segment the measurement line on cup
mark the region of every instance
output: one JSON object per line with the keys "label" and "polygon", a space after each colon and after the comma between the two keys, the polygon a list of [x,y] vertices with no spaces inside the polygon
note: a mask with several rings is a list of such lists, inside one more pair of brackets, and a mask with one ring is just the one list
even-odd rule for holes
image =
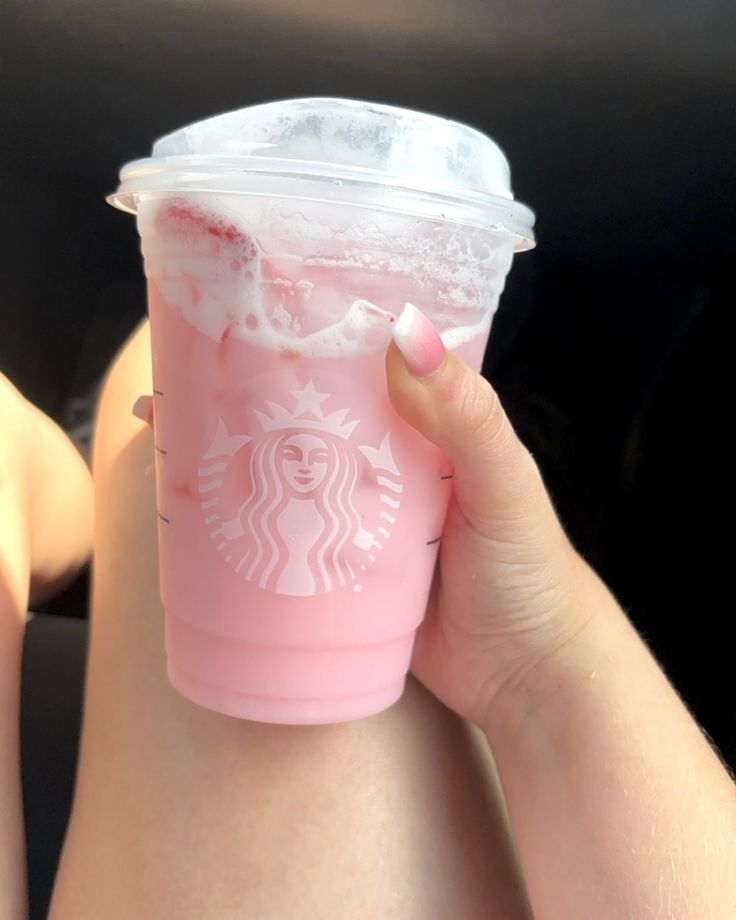
{"label": "measurement line on cup", "polygon": [[432,545],[440,541],[442,537],[438,537],[433,539],[426,542],[426,545]]}
{"label": "measurement line on cup", "polygon": [[158,396],[162,396],[163,397],[165,395],[163,391],[153,388],[153,394]]}
{"label": "measurement line on cup", "polygon": [[168,524],[169,522],[170,524],[170,519],[166,517],[162,514],[159,512],[157,512],[158,517],[164,522]]}
{"label": "measurement line on cup", "polygon": [[155,445],[155,447],[156,451],[163,455],[167,455],[167,450],[164,449],[157,445]]}
{"label": "measurement line on cup", "polygon": [[440,476],[441,481],[442,480],[446,480],[454,478],[453,474],[448,474],[450,475],[444,475]]}

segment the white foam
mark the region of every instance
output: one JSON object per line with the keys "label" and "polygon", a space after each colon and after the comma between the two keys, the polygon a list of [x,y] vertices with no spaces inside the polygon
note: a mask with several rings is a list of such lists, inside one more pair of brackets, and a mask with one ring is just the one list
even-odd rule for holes
{"label": "white foam", "polygon": [[[412,236],[402,240],[404,254],[393,256],[378,268],[386,298],[379,304],[364,298],[349,299],[346,292],[316,288],[312,282],[299,278],[299,262],[289,262],[295,272],[293,279],[264,277],[264,241],[289,235],[282,219],[276,226],[264,220],[264,211],[257,227],[242,219],[245,212],[255,219],[252,200],[240,200],[249,209],[228,207],[227,199],[210,197],[205,210],[197,197],[170,199],[145,199],[140,202],[138,218],[147,275],[166,303],[203,334],[217,341],[229,336],[269,350],[291,352],[307,357],[349,357],[378,353],[386,348],[390,338],[392,314],[402,305],[394,289],[397,279],[416,274],[421,282],[429,276],[430,267],[437,277],[440,252],[446,260],[445,239],[435,240],[424,254],[411,251]],[[473,254],[464,252],[465,267],[459,271],[454,263],[446,269],[456,286],[436,300],[444,317],[441,334],[446,347],[454,349],[488,332],[503,281],[494,282],[498,292],[474,295],[480,303],[470,303],[467,290],[483,290],[481,265],[472,270]],[[305,334],[296,317],[278,297],[295,289],[305,297],[311,320],[324,311],[324,322],[313,322],[314,331]],[[365,269],[362,251],[345,252],[340,242],[335,249],[345,254],[343,259],[321,260],[328,273],[358,266]],[[188,216],[163,231],[158,222],[164,208],[175,209]],[[498,255],[504,276],[510,260],[511,242],[507,239]],[[327,224],[320,224],[322,241],[328,241]],[[219,228],[220,236],[206,233],[203,227]],[[300,212],[297,227],[308,222]],[[472,318],[472,322],[458,323],[460,317]],[[310,259],[310,265],[320,265],[320,259]],[[297,235],[308,238],[305,228]],[[346,236],[356,234],[352,226]]]}
{"label": "white foam", "polygon": [[447,349],[454,350],[471,341],[480,336],[486,336],[489,334],[492,321],[497,303],[483,316],[481,320],[475,324],[450,328],[441,333],[443,343]]}

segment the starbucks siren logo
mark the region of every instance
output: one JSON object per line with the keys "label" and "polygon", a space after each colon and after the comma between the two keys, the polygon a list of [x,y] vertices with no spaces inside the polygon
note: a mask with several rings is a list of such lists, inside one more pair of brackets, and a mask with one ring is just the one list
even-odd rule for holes
{"label": "starbucks siren logo", "polygon": [[[200,500],[206,526],[218,552],[242,577],[264,589],[285,595],[304,596],[323,594],[351,584],[355,592],[361,590],[360,579],[388,540],[399,513],[403,484],[391,451],[388,432],[378,446],[357,443],[360,420],[348,420],[349,408],[336,409],[325,416],[322,404],[331,399],[331,394],[317,391],[311,379],[302,390],[289,391],[296,404],[292,412],[276,402],[267,401],[268,412],[254,411],[258,434],[231,434],[221,417],[212,442],[198,471]],[[233,472],[246,466],[248,474],[232,485]]]}

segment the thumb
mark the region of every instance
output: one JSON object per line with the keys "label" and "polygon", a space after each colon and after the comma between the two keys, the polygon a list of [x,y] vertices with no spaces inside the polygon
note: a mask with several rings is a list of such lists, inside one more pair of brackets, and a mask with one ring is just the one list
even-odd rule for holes
{"label": "thumb", "polygon": [[393,344],[388,349],[386,363],[389,394],[394,407],[400,416],[440,449],[453,468],[453,488],[456,502],[467,521],[484,536],[504,542],[523,543],[551,527],[559,531],[559,526],[535,462],[515,433],[497,395],[488,382],[457,356],[446,350],[439,335],[427,317],[408,302],[392,327]]}

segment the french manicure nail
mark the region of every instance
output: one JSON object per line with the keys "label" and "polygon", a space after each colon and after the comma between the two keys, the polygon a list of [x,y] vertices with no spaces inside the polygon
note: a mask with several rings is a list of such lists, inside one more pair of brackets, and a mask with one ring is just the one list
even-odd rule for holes
{"label": "french manicure nail", "polygon": [[426,377],[436,372],[444,360],[445,348],[440,335],[426,316],[412,304],[407,302],[392,327],[392,337],[402,354],[411,374],[416,377]]}

